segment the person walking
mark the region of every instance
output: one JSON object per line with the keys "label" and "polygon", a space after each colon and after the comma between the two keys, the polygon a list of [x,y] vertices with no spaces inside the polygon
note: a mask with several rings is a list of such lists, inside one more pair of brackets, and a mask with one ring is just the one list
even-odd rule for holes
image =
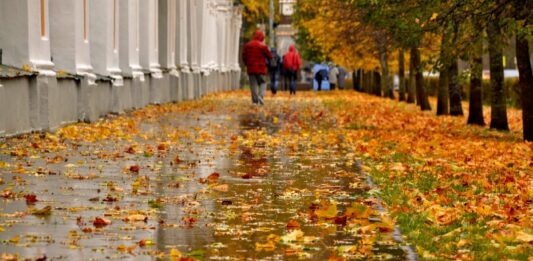
{"label": "person walking", "polygon": [[300,69],[302,62],[300,56],[296,50],[295,46],[290,44],[288,52],[284,55],[284,57],[283,64],[285,72],[286,72],[289,83],[290,94],[296,94],[296,85],[297,75]]}
{"label": "person walking", "polygon": [[286,71],[285,71],[283,62],[285,59],[285,55],[283,55],[281,59],[280,74],[280,83],[283,87],[283,91],[287,91],[288,89],[288,79]]}
{"label": "person walking", "polygon": [[336,86],[338,82],[338,78],[339,72],[338,68],[334,65],[332,64],[330,68],[329,75],[330,88],[331,90],[335,90]]}
{"label": "person walking", "polygon": [[271,85],[270,83],[270,88],[273,95],[277,94],[277,88],[279,80],[278,79],[278,74],[280,73],[281,63],[281,59],[277,52],[275,48],[271,48],[272,57],[268,62],[268,69],[270,77]]}
{"label": "person walking", "polygon": [[315,76],[314,78],[317,83],[317,91],[322,91],[322,85],[324,80],[328,81],[328,71],[325,66],[323,68],[322,65],[318,65],[315,67],[316,71]]}
{"label": "person walking", "polygon": [[252,100],[253,104],[264,105],[264,95],[266,88],[266,81],[265,77],[267,73],[267,68],[266,61],[272,59],[272,55],[268,47],[264,42],[265,37],[262,31],[258,30],[253,34],[253,39],[246,44],[243,49],[243,60],[247,68],[250,83]]}

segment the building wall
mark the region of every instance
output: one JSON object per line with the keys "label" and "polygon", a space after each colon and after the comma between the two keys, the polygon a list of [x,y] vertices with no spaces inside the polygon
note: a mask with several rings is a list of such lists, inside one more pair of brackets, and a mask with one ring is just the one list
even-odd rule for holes
{"label": "building wall", "polygon": [[30,85],[30,78],[23,77],[25,78],[4,79],[2,82],[2,92],[0,98],[0,108],[2,112],[1,115],[2,124],[0,126],[4,128],[2,131],[6,134],[27,132],[33,130],[30,121],[30,88],[27,87]]}
{"label": "building wall", "polygon": [[70,73],[76,73],[76,58],[77,54],[76,49],[77,25],[76,21],[79,16],[75,7],[77,0],[55,0],[50,2],[50,25],[51,51],[56,70],[63,70]]}
{"label": "building wall", "polygon": [[140,34],[139,36],[140,26],[139,15],[140,5],[139,0],[118,0],[120,1],[119,5],[121,10],[120,22],[119,43],[119,60],[120,58],[119,66],[123,75],[130,77],[141,77],[140,54]]}
{"label": "building wall", "polygon": [[28,38],[29,30],[29,23],[28,19],[15,19],[21,14],[27,13],[28,8],[27,1],[15,0],[4,0],[0,2],[0,46],[3,50],[3,64],[10,64],[17,67],[23,67],[24,64],[29,64],[29,42]]}
{"label": "building wall", "polygon": [[63,125],[78,121],[94,121],[109,113],[121,113],[155,103],[175,102],[199,97],[212,92],[239,88],[240,69],[238,65],[238,44],[241,22],[241,11],[234,7],[232,0],[14,0],[0,0],[0,46],[3,50],[3,63],[23,72],[27,69],[36,73],[32,76],[16,75],[5,76],[0,70],[0,137],[38,130],[54,130]]}

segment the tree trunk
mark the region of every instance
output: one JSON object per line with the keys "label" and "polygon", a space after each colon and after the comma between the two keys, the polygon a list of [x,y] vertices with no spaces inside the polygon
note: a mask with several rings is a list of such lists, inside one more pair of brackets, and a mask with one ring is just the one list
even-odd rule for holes
{"label": "tree trunk", "polygon": [[481,42],[476,45],[473,56],[470,62],[471,75],[470,76],[470,87],[469,110],[469,114],[467,124],[484,126],[485,124],[483,115],[482,92],[482,69],[483,71],[482,57],[483,47]]}
{"label": "tree trunk", "polygon": [[407,85],[407,93],[408,95],[407,99],[407,103],[415,103],[416,96],[415,91],[415,76],[414,78],[415,72],[413,58],[413,57],[411,54],[409,61],[409,79]]}
{"label": "tree trunk", "polygon": [[369,72],[365,72],[364,77],[365,75],[365,80],[364,91],[365,93],[372,94],[373,85],[374,79],[373,81],[374,75],[372,71],[367,71]]}
{"label": "tree trunk", "polygon": [[420,51],[419,51],[418,47],[414,47],[411,49],[411,53],[415,74],[415,78],[417,98],[418,103],[422,111],[431,110],[431,108],[425,88],[424,83],[423,73],[423,69],[421,63]]}
{"label": "tree trunk", "polygon": [[448,31],[444,30],[442,38],[440,54],[440,58],[441,62],[439,73],[439,82],[437,100],[437,115],[449,115],[448,90],[448,79],[449,49],[450,47],[448,41]]}
{"label": "tree trunk", "polygon": [[359,91],[362,91],[363,89],[363,85],[365,84],[363,80],[364,72],[365,74],[364,69],[358,69],[357,73],[358,75],[358,81]]}
{"label": "tree trunk", "polygon": [[490,79],[492,95],[491,100],[491,119],[490,128],[499,130],[508,131],[509,129],[506,110],[506,100],[504,88],[504,82],[502,44],[501,45],[502,39],[501,30],[498,19],[489,22],[488,29],[488,39],[490,63]]}
{"label": "tree trunk", "polygon": [[406,101],[406,94],[405,75],[405,62],[404,53],[403,49],[400,49],[399,52],[399,100],[402,101]]}
{"label": "tree trunk", "polygon": [[[449,68],[448,73],[449,89],[450,115],[455,116],[460,116],[464,115],[462,108],[462,88],[459,82],[458,63],[458,57],[456,52],[450,49],[449,53]],[[453,35],[450,47],[455,47],[457,43],[458,31],[458,27],[457,23],[453,23],[452,26],[453,31]]]}
{"label": "tree trunk", "polygon": [[524,139],[527,141],[533,141],[533,72],[530,60],[529,53],[529,47],[527,39],[523,37],[517,37],[516,42],[516,50],[517,62],[519,73],[519,80],[521,88],[521,95],[523,118],[523,129]]}
{"label": "tree trunk", "polygon": [[450,65],[448,73],[449,87],[450,109],[450,115],[455,116],[460,116],[464,115],[462,107],[462,90],[461,86],[459,82],[458,67],[458,62],[456,57],[452,57],[450,61]]}
{"label": "tree trunk", "polygon": [[382,78],[381,81],[381,88],[384,96],[389,98],[394,99],[394,96],[393,87],[390,80],[388,63],[387,48],[386,43],[384,39],[380,39],[376,42],[378,42],[378,47],[380,59],[381,71]]}
{"label": "tree trunk", "polygon": [[382,80],[379,71],[377,71],[377,70],[373,72],[374,76],[373,90],[373,94],[377,96],[381,96],[381,84]]}
{"label": "tree trunk", "polygon": [[357,70],[353,70],[355,71],[352,71],[352,86],[354,91],[358,90],[357,89]]}
{"label": "tree trunk", "polygon": [[447,66],[443,65],[442,65],[440,69],[439,76],[439,86],[437,100],[437,115],[447,115],[449,114],[448,93],[448,71],[445,67]]}

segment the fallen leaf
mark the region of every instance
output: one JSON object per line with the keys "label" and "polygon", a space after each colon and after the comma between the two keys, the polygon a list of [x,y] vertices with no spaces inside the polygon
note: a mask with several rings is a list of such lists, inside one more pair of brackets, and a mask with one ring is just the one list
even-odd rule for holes
{"label": "fallen leaf", "polygon": [[172,250],[171,248],[169,255],[170,259],[174,261],[177,260],[182,257],[182,253],[178,250],[174,248]]}
{"label": "fallen leaf", "polygon": [[134,165],[129,167],[129,171],[132,173],[138,174],[140,171],[140,166],[138,165]]}
{"label": "fallen leaf", "polygon": [[112,223],[111,222],[111,221],[104,218],[96,217],[93,222],[93,225],[97,228],[101,228],[106,226]]}
{"label": "fallen leaf", "polygon": [[258,251],[271,251],[275,250],[276,246],[273,242],[269,241],[265,242],[267,243],[262,243],[256,242],[255,245],[255,250]]}
{"label": "fallen leaf", "polygon": [[14,254],[4,253],[2,253],[1,257],[3,261],[18,261],[18,256]]}
{"label": "fallen leaf", "polygon": [[253,177],[254,176],[250,173],[248,173],[240,177],[243,179],[252,179]]}
{"label": "fallen leaf", "polygon": [[221,192],[227,192],[229,189],[229,185],[225,184],[221,184],[223,185],[217,185],[212,187],[213,190]]}
{"label": "fallen leaf", "polygon": [[461,248],[465,246],[470,244],[470,242],[469,241],[465,239],[462,239],[460,240],[456,243],[456,246],[459,248]]}
{"label": "fallen leaf", "polygon": [[177,165],[181,163],[182,162],[179,156],[176,156],[174,159],[173,163]]}
{"label": "fallen leaf", "polygon": [[300,224],[296,221],[294,220],[290,220],[287,224],[287,229],[296,229],[300,228]]}
{"label": "fallen leaf", "polygon": [[133,214],[128,216],[123,219],[124,222],[138,222],[142,221],[143,222],[147,222],[148,218],[146,215],[138,214]]}
{"label": "fallen leaf", "polygon": [[26,199],[26,204],[30,205],[35,204],[38,200],[37,201],[37,196],[34,194],[26,194],[28,195],[24,195],[25,201]]}
{"label": "fallen leaf", "polygon": [[284,243],[289,243],[301,241],[303,240],[304,234],[301,230],[297,229],[296,229],[291,232],[287,234],[282,236],[280,240]]}
{"label": "fallen leaf", "polygon": [[516,233],[516,240],[522,242],[526,243],[530,243],[533,242],[533,235],[525,232],[524,231],[520,231]]}
{"label": "fallen leaf", "polygon": [[207,179],[208,183],[216,183],[218,180],[220,176],[220,174],[216,172],[214,172],[208,176]]}
{"label": "fallen leaf", "polygon": [[329,203],[325,201],[323,201],[319,209],[315,211],[316,215],[319,217],[328,219],[336,217],[338,213],[337,204],[333,202],[334,203]]}
{"label": "fallen leaf", "polygon": [[31,209],[30,212],[33,215],[43,217],[51,215],[52,211],[52,207],[50,206],[45,206],[44,208],[40,209]]}

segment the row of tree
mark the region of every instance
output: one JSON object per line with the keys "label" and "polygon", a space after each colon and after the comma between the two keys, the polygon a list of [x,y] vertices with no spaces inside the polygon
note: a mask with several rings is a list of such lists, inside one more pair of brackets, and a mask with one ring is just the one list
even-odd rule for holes
{"label": "row of tree", "polygon": [[[469,103],[468,124],[484,125],[482,98],[482,56],[487,52],[490,60],[491,129],[509,131],[504,83],[503,49],[511,39],[516,38],[516,60],[520,77],[524,138],[533,142],[533,76],[529,48],[533,30],[533,0],[408,0],[404,1],[386,0],[299,0],[297,6],[296,24],[299,33],[297,40],[304,57],[310,60],[331,60],[335,63],[358,70],[354,74],[354,86],[362,90],[394,98],[391,68],[398,68],[400,82],[399,100],[418,104],[422,110],[431,110],[422,72],[434,70],[439,72],[439,84],[437,99],[437,115],[463,115],[462,101],[463,90],[459,78],[458,63],[460,59],[469,62]],[[407,80],[405,64],[407,56],[409,63],[409,75]],[[376,68],[380,71],[377,75]]]}

